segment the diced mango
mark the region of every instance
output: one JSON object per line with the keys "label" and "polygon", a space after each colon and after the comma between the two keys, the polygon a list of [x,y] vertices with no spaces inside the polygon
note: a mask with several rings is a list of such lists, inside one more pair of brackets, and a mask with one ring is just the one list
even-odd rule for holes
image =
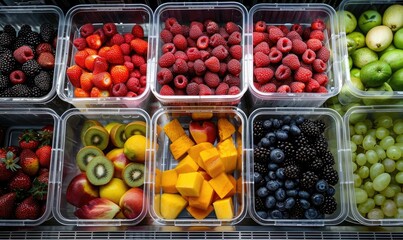
{"label": "diced mango", "polygon": [[236,191],[237,183],[236,179],[231,175],[229,174],[227,174],[228,177],[233,186],[233,189],[223,198],[232,197],[234,194],[235,196]]}
{"label": "diced mango", "polygon": [[197,171],[202,175],[205,180],[209,181],[211,178],[211,176],[206,172],[202,170]]}
{"label": "diced mango", "polygon": [[232,219],[234,216],[234,212],[232,200],[231,198],[224,198],[226,199],[219,200],[214,202],[213,205],[214,209],[217,219]]}
{"label": "diced mango", "polygon": [[164,193],[177,193],[176,185],[178,177],[178,175],[174,168],[169,170],[166,170],[162,172],[161,181],[161,186],[163,190]]}
{"label": "diced mango", "polygon": [[154,187],[155,191],[159,192],[161,187],[161,181],[162,175],[161,171],[157,168],[155,170],[155,182]]}
{"label": "diced mango", "polygon": [[183,173],[196,172],[199,168],[198,164],[188,155],[184,158],[183,158],[175,168],[178,174]]}
{"label": "diced mango", "polygon": [[195,144],[186,134],[181,136],[172,143],[170,145],[170,149],[174,159],[179,160],[191,147],[195,145]]}
{"label": "diced mango", "polygon": [[163,127],[163,129],[166,134],[171,141],[172,142],[176,141],[177,139],[183,135],[187,135],[186,134],[179,121],[175,118],[175,119],[168,123]]}
{"label": "diced mango", "polygon": [[177,194],[163,193],[161,196],[160,212],[162,217],[165,219],[173,219],[177,218],[177,217],[187,205],[187,202],[181,195]]}
{"label": "diced mango", "polygon": [[220,158],[224,164],[225,170],[227,173],[231,173],[236,169],[237,165],[238,152],[231,138],[229,138],[217,144],[217,148],[219,152],[220,156]]}
{"label": "diced mango", "polygon": [[214,193],[214,190],[206,180],[204,180],[200,191],[200,195],[197,197],[189,197],[188,202],[189,202],[189,206],[205,210],[211,205]]}
{"label": "diced mango", "polygon": [[228,176],[225,172],[222,172],[221,174],[216,177],[211,179],[209,182],[209,183],[221,199],[225,197],[229,192],[231,192],[234,187],[231,181]]}
{"label": "diced mango", "polygon": [[178,175],[178,179],[176,184],[176,188],[177,190],[182,196],[197,197],[200,195],[200,192],[204,179],[198,172],[192,172],[190,173],[182,173]]}
{"label": "diced mango", "polygon": [[219,156],[219,152],[218,152],[217,148],[209,148],[211,149],[207,149],[200,152],[200,157],[205,167],[206,172],[213,178],[217,176],[223,172],[225,172],[225,167]]}
{"label": "diced mango", "polygon": [[189,213],[191,215],[196,219],[201,220],[207,217],[214,209],[215,208],[211,205],[210,204],[206,210],[205,210],[189,206],[185,208]]}
{"label": "diced mango", "polygon": [[193,158],[192,159],[202,168],[205,169],[204,166],[204,165],[200,158],[200,152],[207,149],[214,148],[214,145],[209,142],[202,142],[204,143],[200,143],[191,147],[188,151],[189,156]]}
{"label": "diced mango", "polygon": [[222,141],[232,136],[232,134],[236,132],[235,128],[231,122],[229,122],[229,120],[225,118],[219,118],[217,123],[218,127],[218,130],[220,141]]}
{"label": "diced mango", "polygon": [[213,117],[213,113],[211,112],[193,112],[192,115],[191,114],[193,120],[208,120],[212,118]]}

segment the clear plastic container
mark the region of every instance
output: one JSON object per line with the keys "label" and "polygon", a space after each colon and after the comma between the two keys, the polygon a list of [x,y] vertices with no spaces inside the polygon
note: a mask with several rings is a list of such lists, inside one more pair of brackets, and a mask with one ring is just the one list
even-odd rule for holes
{"label": "clear plastic container", "polygon": [[73,44],[74,39],[78,38],[80,29],[85,23],[92,23],[96,29],[100,27],[105,23],[112,22],[116,24],[117,30],[120,34],[131,32],[132,27],[137,24],[141,25],[144,30],[144,34],[147,38],[148,44],[148,52],[146,61],[149,65],[149,60],[151,53],[150,35],[152,30],[152,10],[147,6],[143,4],[88,4],[86,5],[77,5],[69,9],[66,15],[66,19],[63,45],[64,51],[60,77],[57,89],[58,96],[63,100],[70,103],[78,108],[103,107],[142,107],[147,103],[150,92],[150,82],[149,78],[150,70],[150,66],[148,66],[147,73],[147,83],[143,93],[135,97],[118,97],[82,98],[74,97],[74,88],[68,79],[66,73],[66,69],[74,64],[74,56],[77,51]]}
{"label": "clear plastic container", "polygon": [[[213,226],[234,225],[240,222],[245,217],[247,208],[247,191],[246,176],[247,174],[245,162],[246,157],[244,150],[247,144],[246,142],[247,120],[246,116],[239,108],[231,107],[212,107],[208,108],[202,107],[165,107],[156,112],[152,118],[152,125],[153,129],[152,134],[151,162],[149,207],[150,206],[149,212],[155,223],[164,225],[175,226]],[[233,176],[233,181],[232,185],[236,186],[231,190],[235,191],[230,200],[232,203],[233,217],[226,219],[217,219],[214,209],[208,216],[203,219],[196,219],[184,208],[175,219],[164,218],[161,214],[163,206],[156,196],[164,193],[164,186],[158,184],[163,182],[161,173],[168,170],[178,171],[174,169],[180,161],[175,160],[170,150],[170,139],[163,129],[166,124],[167,124],[176,118],[190,139],[192,138],[189,129],[190,122],[196,115],[202,117],[211,116],[200,121],[208,121],[213,122],[217,127],[218,118],[226,118],[235,128],[235,132],[227,139],[232,141],[237,150],[237,158],[236,165],[233,166],[235,170],[227,174]],[[213,145],[217,146],[219,139],[217,132],[217,139]],[[197,171],[204,171],[201,167]],[[217,196],[213,200],[221,199]],[[228,199],[228,195],[223,199]]]}
{"label": "clear plastic container", "polygon": [[[159,101],[165,105],[203,105],[207,104],[214,105],[236,105],[241,99],[244,94],[247,90],[247,67],[245,59],[246,35],[247,10],[243,5],[237,2],[170,2],[159,5],[154,14],[153,49],[154,51],[151,63],[152,68],[152,78],[151,91]],[[232,21],[240,27],[242,35],[242,42],[241,40],[242,52],[241,67],[239,93],[234,95],[211,95],[207,96],[191,95],[177,95],[169,96],[160,94],[161,85],[157,82],[157,74],[160,69],[158,61],[162,54],[163,41],[160,37],[160,33],[165,27],[165,20],[172,17],[176,18],[180,24],[188,25],[193,21],[203,22],[206,20],[211,19],[216,22],[220,27],[227,22]]]}
{"label": "clear plastic container", "polygon": [[22,108],[16,109],[4,108],[0,108],[0,124],[2,129],[1,144],[2,147],[11,146],[18,146],[18,137],[21,132],[26,129],[32,129],[39,130],[47,125],[53,125],[54,129],[52,144],[52,152],[49,170],[49,179],[46,203],[46,211],[37,219],[26,219],[22,220],[14,219],[0,219],[0,226],[38,226],[47,220],[52,216],[51,212],[54,196],[54,179],[56,176],[56,172],[55,168],[57,163],[57,141],[59,122],[59,117],[53,110],[46,108]]}
{"label": "clear plastic container", "polygon": [[45,104],[50,102],[56,97],[56,87],[60,70],[60,64],[62,60],[62,52],[63,46],[62,41],[62,37],[64,25],[64,14],[60,8],[56,6],[46,5],[32,5],[30,6],[5,6],[0,9],[0,31],[7,24],[11,25],[18,31],[22,25],[27,24],[31,26],[32,30],[39,33],[40,26],[45,23],[51,23],[57,30],[57,46],[55,50],[55,62],[53,76],[52,86],[48,94],[41,97],[28,97],[24,98],[20,97],[6,98],[0,98],[0,106],[7,107],[11,104],[18,104],[21,106],[32,107],[32,104]]}
{"label": "clear plastic container", "polygon": [[[248,65],[248,84],[250,92],[250,99],[254,107],[264,106],[277,107],[317,107],[324,103],[329,98],[338,94],[341,87],[341,77],[340,64],[341,56],[340,47],[337,38],[337,18],[335,10],[330,6],[326,4],[317,4],[319,3],[305,4],[257,4],[252,7],[249,12],[248,23],[248,47],[247,51]],[[310,26],[315,19],[320,19],[324,21],[326,25],[324,44],[331,51],[331,56],[327,64],[327,68],[326,73],[329,80],[327,87],[328,93],[280,93],[266,93],[259,90],[254,86],[253,65],[253,36],[254,24],[258,21],[265,21],[267,25],[284,25],[289,28],[294,24],[298,23],[305,27]]]}
{"label": "clear plastic container", "polygon": [[[249,209],[249,214],[258,224],[265,225],[288,226],[317,226],[336,225],[342,222],[346,219],[348,213],[346,168],[348,165],[344,158],[344,136],[341,130],[343,125],[341,116],[336,111],[325,108],[260,108],[251,113],[249,120],[249,139],[251,148],[249,149],[250,155],[250,181],[249,194],[250,200]],[[323,134],[328,143],[328,149],[333,155],[335,163],[333,167],[338,173],[339,179],[338,184],[334,185],[336,191],[334,197],[337,203],[337,209],[331,214],[326,214],[324,218],[314,219],[266,219],[258,215],[255,206],[255,196],[256,196],[254,180],[254,167],[255,163],[254,154],[254,150],[258,143],[253,138],[254,130],[253,126],[256,121],[272,119],[283,119],[286,115],[292,118],[300,116],[312,120],[320,120],[324,123],[326,127]]]}
{"label": "clear plastic container", "polygon": [[[61,117],[59,140],[60,151],[57,169],[58,174],[55,179],[56,188],[55,193],[55,201],[53,205],[53,212],[56,220],[64,225],[89,226],[110,226],[133,225],[137,224],[143,220],[147,212],[146,196],[148,191],[146,180],[148,177],[148,164],[145,164],[144,176],[145,182],[142,187],[144,192],[142,201],[144,203],[138,216],[132,219],[121,219],[117,218],[111,219],[79,219],[73,214],[77,208],[67,202],[66,195],[68,186],[72,179],[81,172],[76,162],[76,154],[83,146],[81,139],[81,130],[86,120],[96,120],[104,126],[108,123],[115,122],[126,124],[135,121],[141,121],[145,122],[146,130],[145,136],[147,140],[150,133],[150,120],[149,116],[144,110],[135,108],[116,109],[104,108],[98,108],[96,109],[71,109],[65,112]],[[116,149],[112,145],[103,151],[107,154],[109,150]]]}
{"label": "clear plastic container", "polygon": [[[356,124],[359,123],[371,122],[375,131],[379,128],[377,124],[381,124],[383,126],[384,123],[392,122],[382,120],[378,121],[374,120],[379,117],[393,120],[393,123],[390,128],[388,127],[390,135],[396,139],[398,135],[394,131],[394,129],[399,130],[398,128],[394,128],[396,122],[401,122],[403,118],[401,107],[389,106],[360,106],[351,108],[347,111],[344,117],[344,127],[347,138],[346,145],[347,154],[345,159],[349,165],[347,175],[351,182],[349,185],[349,198],[350,206],[349,219],[356,223],[369,226],[401,226],[403,217],[386,217],[382,219],[372,219],[366,215],[361,214],[359,210],[363,206],[358,206],[356,196],[354,175],[359,173],[355,168],[359,169],[360,167],[356,157],[353,162],[353,154],[352,135],[359,135],[355,130],[360,131]],[[389,173],[391,177],[391,181],[388,186],[396,185],[401,188],[403,184],[398,184],[395,179],[395,177],[399,172],[398,162],[402,162],[402,158],[394,160],[396,169],[393,171],[387,170],[386,167],[384,172]],[[362,145],[357,145],[356,156],[360,153],[366,153]],[[379,159],[376,163],[383,163],[387,164],[384,160],[392,156],[388,154],[388,155]],[[360,184],[364,187],[366,182],[374,182],[374,180],[368,179]],[[370,135],[371,128],[367,126],[367,132],[363,136]],[[377,138],[375,146],[381,146],[381,140]],[[364,165],[370,168],[375,164],[368,162]],[[402,143],[396,141],[393,145],[401,147]],[[368,195],[368,199],[375,199],[375,196]],[[387,197],[386,200],[393,200],[393,197]],[[375,205],[375,208],[381,209],[380,205]],[[374,190],[376,196],[380,192]],[[382,194],[386,194],[383,191]]]}

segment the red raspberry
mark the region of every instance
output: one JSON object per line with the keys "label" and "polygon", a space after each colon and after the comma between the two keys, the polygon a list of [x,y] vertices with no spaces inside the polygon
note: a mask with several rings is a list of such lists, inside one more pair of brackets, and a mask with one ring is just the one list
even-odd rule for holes
{"label": "red raspberry", "polygon": [[269,55],[268,54],[271,63],[279,63],[282,59],[283,55],[281,51],[279,51],[276,47],[272,47],[274,48],[271,48]]}
{"label": "red raspberry", "polygon": [[192,76],[195,75],[194,64],[194,62],[190,61],[187,62],[188,68],[188,76]]}
{"label": "red raspberry", "polygon": [[322,73],[315,73],[312,78],[316,80],[321,86],[324,86],[328,83],[329,79],[328,81],[328,76],[326,74]]}
{"label": "red raspberry", "polygon": [[128,91],[127,95],[125,96],[128,97],[136,97],[139,96],[135,93],[131,91]]}
{"label": "red raspberry", "polygon": [[228,55],[229,54],[228,50],[223,46],[221,45],[216,47],[212,50],[211,54],[216,57],[221,61],[225,59]]}
{"label": "red raspberry", "polygon": [[207,69],[212,72],[216,73],[219,72],[220,68],[220,63],[218,59],[214,56],[213,56],[209,58],[204,62]]}
{"label": "red raspberry", "polygon": [[271,27],[269,30],[269,38],[271,42],[275,44],[279,39],[285,36],[285,35],[282,30],[277,27]]}
{"label": "red raspberry", "polygon": [[182,33],[187,39],[189,37],[190,27],[187,25],[182,25]]}
{"label": "red raspberry", "polygon": [[223,82],[227,83],[230,87],[233,86],[240,86],[240,78],[232,75],[231,74],[227,74],[224,78]]}
{"label": "red raspberry", "polygon": [[330,57],[330,52],[328,48],[327,50],[327,48],[323,46],[323,47],[316,52],[316,58],[320,59],[324,62],[327,63]]}
{"label": "red raspberry", "polygon": [[261,52],[267,55],[268,54],[270,53],[270,47],[268,43],[266,42],[262,42],[260,43],[254,47],[254,54],[258,52]]}
{"label": "red raspberry", "polygon": [[297,39],[302,40],[302,38],[300,34],[298,32],[294,31],[291,31],[285,36],[291,40],[293,40]]}
{"label": "red raspberry", "polygon": [[327,64],[320,59],[315,59],[312,64],[313,70],[318,73],[322,73],[326,71],[327,65]]}
{"label": "red raspberry", "polygon": [[280,93],[289,93],[291,92],[291,88],[287,85],[282,85],[278,87],[277,92]]}
{"label": "red raspberry", "polygon": [[228,39],[229,35],[229,34],[225,29],[224,27],[220,27],[219,32],[219,33],[224,39]]}
{"label": "red raspberry", "polygon": [[189,60],[190,61],[196,61],[194,60],[199,59],[201,58],[201,54],[199,50],[195,47],[191,47],[187,49],[186,53]]}
{"label": "red raspberry", "polygon": [[190,27],[189,33],[189,37],[192,39],[197,40],[201,35],[202,37],[203,33],[199,26],[195,25],[194,25]]}
{"label": "red raspberry", "polygon": [[141,76],[139,80],[140,81],[140,85],[141,87],[145,87],[147,83],[147,77],[145,76]]}
{"label": "red raspberry", "polygon": [[106,35],[104,36],[111,37],[116,34],[117,34],[117,28],[115,24],[113,23],[105,23],[102,28],[102,29],[105,34]]}
{"label": "red raspberry", "polygon": [[268,37],[266,33],[258,32],[253,32],[253,46],[257,46],[259,44],[263,42],[266,42],[267,41],[267,37]]}
{"label": "red raspberry", "polygon": [[187,46],[187,41],[185,37],[181,34],[178,34],[174,36],[173,41],[174,44],[176,48],[183,51],[186,50]]}
{"label": "red raspberry", "polygon": [[235,95],[240,94],[241,91],[239,87],[235,86],[231,86],[228,91],[228,95]]}
{"label": "red raspberry", "polygon": [[186,91],[187,95],[199,95],[199,84],[198,84],[195,82],[190,82],[186,87]]}
{"label": "red raspberry", "polygon": [[188,47],[197,47],[197,44],[195,40],[194,40],[189,37],[187,37],[187,41]]}
{"label": "red raspberry", "polygon": [[292,41],[292,49],[291,51],[296,54],[301,55],[305,52],[307,48],[307,44],[303,41],[300,39],[295,39],[293,40]]}
{"label": "red raspberry", "polygon": [[185,52],[181,51],[176,51],[174,54],[175,58],[178,59],[182,59],[186,61],[187,61],[189,60],[187,54]]}
{"label": "red raspberry", "polygon": [[324,86],[320,86],[317,90],[316,92],[319,93],[328,93],[328,91]]}
{"label": "red raspberry", "polygon": [[180,59],[176,59],[175,64],[173,66],[173,73],[178,74],[186,74],[188,70],[188,66],[186,61],[182,59],[178,58]]}
{"label": "red raspberry", "polygon": [[311,64],[308,64],[302,61],[301,63],[300,61],[301,67],[302,67],[307,69],[311,71],[313,71],[312,66]]}
{"label": "red raspberry", "polygon": [[183,75],[177,75],[174,79],[174,84],[176,88],[181,89],[185,89],[188,84],[188,79]]}
{"label": "red raspberry", "polygon": [[259,90],[262,92],[269,93],[276,92],[277,88],[275,84],[271,83],[267,83],[265,84],[260,86],[258,89]]}
{"label": "red raspberry", "polygon": [[292,48],[292,44],[291,40],[285,37],[283,37],[278,40],[276,45],[278,50],[282,52],[282,53],[286,53],[290,52]]}
{"label": "red raspberry", "polygon": [[224,77],[227,72],[227,64],[225,63],[220,63],[220,68],[218,74],[220,77]]}
{"label": "red raspberry", "polygon": [[125,41],[124,37],[120,34],[116,33],[118,34],[114,34],[110,40],[111,45],[120,45],[124,43],[125,43]]}
{"label": "red raspberry", "polygon": [[301,93],[305,91],[305,84],[301,82],[292,82],[290,85],[291,92],[294,93]]}
{"label": "red raspberry", "polygon": [[195,26],[199,27],[201,31],[204,31],[204,24],[200,22],[196,21],[192,21],[190,24],[190,28],[193,28],[191,27]]}
{"label": "red raspberry", "polygon": [[199,86],[199,84],[203,84],[204,81],[202,77],[198,76],[196,76],[192,78],[191,81],[192,82],[197,83]]}
{"label": "red raspberry", "polygon": [[131,62],[133,63],[134,67],[138,67],[137,68],[146,63],[146,62],[143,56],[137,54],[133,54],[131,57]]}
{"label": "red raspberry", "polygon": [[227,64],[227,69],[229,73],[235,76],[239,76],[239,75],[241,71],[241,64],[238,60],[234,59],[231,59]]}
{"label": "red raspberry", "polygon": [[112,94],[113,96],[122,97],[126,96],[128,92],[128,90],[125,84],[123,83],[117,83],[119,84],[114,84],[112,88]]}
{"label": "red raspberry", "polygon": [[24,72],[20,70],[15,70],[11,72],[9,76],[10,82],[14,85],[19,84],[23,84],[25,82],[26,78],[26,76]]}
{"label": "red raspberry", "polygon": [[131,32],[135,38],[144,38],[144,30],[142,26],[137,24],[133,26]]}
{"label": "red raspberry", "polygon": [[81,37],[85,38],[93,34],[95,30],[94,26],[90,23],[88,23],[81,26],[80,31],[80,33]]}
{"label": "red raspberry", "polygon": [[290,31],[295,31],[300,35],[302,35],[303,31],[303,27],[299,24],[293,24],[290,29]]}
{"label": "red raspberry", "polygon": [[285,35],[289,33],[289,28],[288,30],[287,26],[283,25],[279,25],[278,27]]}
{"label": "red raspberry", "polygon": [[160,33],[160,37],[163,43],[171,43],[173,39],[173,35],[172,34],[169,30],[165,29],[163,29]]}
{"label": "red raspberry", "polygon": [[169,52],[173,53],[173,55],[176,51],[176,48],[174,44],[172,43],[167,43],[165,44],[161,47],[161,51],[163,54]]}
{"label": "red raspberry", "polygon": [[302,61],[307,64],[311,64],[316,58],[316,54],[313,50],[309,49],[308,49],[303,53],[302,57]]}
{"label": "red raspberry", "polygon": [[288,67],[292,70],[297,70],[300,66],[300,62],[298,56],[294,54],[287,54],[282,60],[282,64]]}
{"label": "red raspberry", "polygon": [[168,85],[163,85],[160,90],[160,94],[162,95],[169,96],[175,95],[174,90]]}
{"label": "red raspberry", "polygon": [[256,22],[254,27],[254,31],[259,32],[265,32],[266,30],[266,23],[263,21],[259,21],[257,22]]}
{"label": "red raspberry", "polygon": [[75,40],[74,38],[73,44],[77,49],[77,50],[81,51],[79,50],[84,50],[87,46],[87,44],[85,38],[76,38]]}
{"label": "red raspberry", "polygon": [[209,21],[206,25],[206,30],[207,34],[212,35],[215,33],[218,33],[219,31],[219,26],[216,22],[212,21]]}
{"label": "red raspberry", "polygon": [[177,22],[176,18],[172,17],[165,20],[165,29],[170,30],[171,27],[174,23],[178,23]]}
{"label": "red raspberry", "polygon": [[211,88],[215,88],[219,85],[220,81],[218,74],[207,71],[204,76],[204,80],[205,84]]}
{"label": "red raspberry", "polygon": [[310,80],[312,76],[312,72],[308,69],[301,67],[295,72],[294,76],[294,80],[305,83],[309,81]]}
{"label": "red raspberry", "polygon": [[229,48],[229,54],[230,54],[232,58],[239,60],[243,59],[242,58],[242,46],[240,45],[234,45]]}
{"label": "red raspberry", "polygon": [[162,85],[167,84],[173,80],[173,75],[171,71],[167,68],[161,68],[157,74],[157,80],[160,85]]}
{"label": "red raspberry", "polygon": [[289,67],[282,64],[278,66],[275,72],[275,77],[277,80],[281,80],[283,81],[288,79],[291,75],[291,69]]}
{"label": "red raspberry", "polygon": [[254,62],[254,65],[257,67],[264,67],[269,66],[270,62],[270,57],[262,52],[258,52],[256,53],[255,53],[253,58]]}
{"label": "red raspberry", "polygon": [[271,68],[267,68],[267,67],[265,68],[255,68],[254,70],[254,74],[256,81],[260,84],[264,84],[271,80],[273,78],[274,74],[273,70]]}
{"label": "red raspberry", "polygon": [[130,74],[130,77],[134,77],[139,79],[141,76],[141,74],[139,70],[138,69],[134,69]]}
{"label": "red raspberry", "polygon": [[142,64],[139,68],[140,73],[145,76],[147,72],[147,63],[143,63],[145,64]]}
{"label": "red raspberry", "polygon": [[194,70],[196,75],[201,76],[205,73],[206,69],[206,67],[204,63],[201,59],[197,59],[194,63]]}
{"label": "red raspberry", "polygon": [[203,60],[203,61],[207,60],[210,56],[211,55],[210,52],[203,50],[200,51],[201,55],[201,60]]}
{"label": "red raspberry", "polygon": [[160,67],[164,68],[168,68],[172,66],[175,62],[175,59],[176,61],[174,54],[172,52],[168,52],[166,53],[165,53],[159,58],[158,63]]}
{"label": "red raspberry", "polygon": [[215,93],[217,95],[227,95],[229,89],[229,85],[227,83],[223,82],[221,82],[217,87]]}
{"label": "red raspberry", "polygon": [[321,19],[318,19],[314,20],[311,24],[311,29],[314,30],[318,30],[323,31],[326,27],[326,26],[323,20]]}
{"label": "red raspberry", "polygon": [[306,85],[305,90],[307,92],[315,92],[319,89],[320,85],[319,84],[316,80],[312,79],[310,79]]}
{"label": "red raspberry", "polygon": [[305,27],[301,36],[303,40],[308,41],[306,40],[310,39],[310,35],[311,31],[310,27],[306,27],[306,29]]}
{"label": "red raspberry", "polygon": [[197,41],[196,46],[197,44],[197,48],[202,49],[207,49],[209,45],[209,38],[206,36],[202,36],[198,38]]}
{"label": "red raspberry", "polygon": [[182,35],[183,34],[182,29],[181,23],[180,25],[177,21],[176,23],[173,23],[170,29],[170,31],[173,35],[174,36],[180,34]]}
{"label": "red raspberry", "polygon": [[208,95],[212,95],[212,91],[211,90],[209,86],[208,88],[208,86],[204,84],[200,84],[199,87],[199,95],[202,96]]}
{"label": "red raspberry", "polygon": [[32,49],[29,46],[25,45],[20,47],[13,52],[13,56],[16,60],[18,62],[22,64],[28,61],[29,60],[33,59],[35,56]]}
{"label": "red raspberry", "polygon": [[237,31],[240,31],[240,29],[238,25],[233,22],[227,22],[224,27],[227,33],[230,34]]}
{"label": "red raspberry", "polygon": [[123,55],[127,56],[129,55],[131,51],[131,47],[130,44],[126,43],[124,43],[120,45],[121,50]]}
{"label": "red raspberry", "polygon": [[231,45],[236,45],[241,43],[242,37],[241,33],[237,31],[235,32],[233,32],[229,37],[227,41],[228,44]]}
{"label": "red raspberry", "polygon": [[[125,43],[131,44],[130,43],[134,38],[133,34],[129,33],[125,33],[123,36],[125,40]],[[172,36],[171,39],[170,41],[172,41]]]}
{"label": "red raspberry", "polygon": [[209,44],[212,47],[216,47],[220,45],[226,45],[226,41],[220,34],[216,33],[214,34],[210,37]]}
{"label": "red raspberry", "polygon": [[324,40],[324,35],[322,31],[318,30],[313,30],[312,32],[311,30],[309,37],[310,39],[314,38],[319,40],[322,41]]}
{"label": "red raspberry", "polygon": [[126,83],[126,87],[127,87],[129,91],[131,91],[135,93],[137,93],[140,88],[140,83],[139,79],[132,77],[131,78],[130,77]]}
{"label": "red raspberry", "polygon": [[[130,73],[131,72],[134,70],[134,64],[133,63],[129,61],[125,61],[124,64],[128,69]],[[96,70],[94,69],[93,73],[95,74]]]}
{"label": "red raspberry", "polygon": [[318,51],[322,46],[322,42],[320,40],[313,38],[312,39],[308,39],[306,43],[307,44],[307,48],[312,50],[314,51]]}

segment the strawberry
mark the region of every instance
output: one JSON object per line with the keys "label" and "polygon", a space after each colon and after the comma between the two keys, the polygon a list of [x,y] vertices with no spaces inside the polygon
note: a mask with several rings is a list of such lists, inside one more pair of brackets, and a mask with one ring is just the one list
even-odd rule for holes
{"label": "strawberry", "polygon": [[27,191],[31,188],[32,184],[30,177],[21,171],[20,170],[17,174],[12,177],[8,184],[8,187],[10,191]]}
{"label": "strawberry", "polygon": [[121,46],[116,45],[112,45],[109,50],[106,51],[105,56],[106,59],[109,63],[114,64],[122,64],[124,63],[124,59],[122,51],[120,47]]}
{"label": "strawberry", "polygon": [[38,134],[35,130],[29,129],[22,132],[19,137],[19,146],[23,149],[34,149],[38,147],[39,143],[38,138]]}
{"label": "strawberry", "polygon": [[49,172],[44,172],[41,174],[33,180],[32,184],[32,188],[30,189],[30,193],[38,200],[46,200],[47,198],[48,189],[49,177]]}
{"label": "strawberry", "polygon": [[135,38],[144,38],[144,30],[141,25],[135,24],[137,25],[134,25],[131,31],[131,32]]}
{"label": "strawberry", "polygon": [[12,145],[13,146],[8,146],[6,149],[6,151],[11,151],[15,156],[19,155],[21,151],[20,147]]}
{"label": "strawberry", "polygon": [[89,93],[78,87],[74,89],[74,97],[81,98],[89,97],[90,96]]}
{"label": "strawberry", "polygon": [[18,219],[36,219],[39,217],[40,211],[40,206],[33,196],[30,196],[22,201],[16,208],[15,211],[15,217]]}
{"label": "strawberry", "polygon": [[37,149],[35,153],[37,156],[38,157],[40,166],[44,168],[49,168],[50,164],[51,155],[52,149],[52,147],[48,145],[45,145]]}
{"label": "strawberry", "polygon": [[23,149],[20,155],[20,165],[23,172],[29,176],[35,176],[37,173],[39,169],[39,160],[35,153],[30,149]]}
{"label": "strawberry", "polygon": [[92,82],[93,77],[93,73],[91,72],[83,72],[83,73],[80,78],[80,82],[81,88],[85,91],[90,91],[93,86],[93,80]]}
{"label": "strawberry", "polygon": [[123,65],[116,65],[111,68],[110,73],[113,84],[124,83],[128,80],[129,76],[129,71],[127,67]]}
{"label": "strawberry", "polygon": [[38,64],[44,69],[51,70],[54,68],[55,62],[55,58],[53,54],[49,52],[43,52],[45,53],[41,53],[37,59]]}
{"label": "strawberry", "polygon": [[86,38],[87,46],[92,49],[96,50],[100,48],[102,45],[102,43],[101,36],[96,34],[93,34],[87,37]]}
{"label": "strawberry", "polygon": [[100,56],[96,58],[95,59],[94,61],[93,74],[97,74],[98,73],[107,71],[109,67],[107,60],[103,57],[100,57]]}
{"label": "strawberry", "polygon": [[11,218],[12,215],[14,211],[14,205],[16,198],[16,194],[15,192],[11,192],[3,195],[0,198],[0,219],[4,219]]}
{"label": "strawberry", "polygon": [[80,77],[82,73],[82,68],[77,65],[73,65],[69,67],[66,72],[68,78],[71,84],[75,87],[80,87]]}
{"label": "strawberry", "polygon": [[90,55],[86,50],[82,50],[80,51],[79,51],[74,55],[75,63],[82,68],[85,68],[85,59]]}
{"label": "strawberry", "polygon": [[93,78],[93,82],[95,87],[99,88],[101,90],[108,90],[112,84],[112,80],[111,75],[107,72],[100,72],[102,73],[95,74]]}
{"label": "strawberry", "polygon": [[140,38],[136,38],[132,40],[131,39],[130,45],[133,50],[138,54],[146,56],[147,54],[148,46],[148,42]]}
{"label": "strawberry", "polygon": [[14,153],[10,151],[6,152],[3,150],[5,153],[0,154],[2,155],[0,161],[0,181],[7,181],[13,177],[14,176],[14,172],[21,168],[17,163],[18,163],[19,159],[18,157],[16,158]]}

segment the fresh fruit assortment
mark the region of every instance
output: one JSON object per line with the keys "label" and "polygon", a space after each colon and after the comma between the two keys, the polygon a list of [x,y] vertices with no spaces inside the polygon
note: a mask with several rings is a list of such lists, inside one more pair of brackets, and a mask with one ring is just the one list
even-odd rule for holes
{"label": "fresh fruit assortment", "polygon": [[146,137],[147,126],[144,121],[134,121],[129,123],[111,122],[103,126],[99,121],[93,120],[86,120],[82,128],[80,137],[83,147],[76,153],[76,163],[81,172],[72,179],[67,188],[66,195],[67,202],[76,207],[75,216],[81,219],[134,219],[140,216],[143,212],[145,165],[146,147],[148,141]]}
{"label": "fresh fruit assortment", "polygon": [[328,148],[328,141],[324,134],[327,127],[323,121],[310,119],[302,116],[286,116],[282,117],[264,117],[253,122],[253,157],[254,161],[253,178],[254,185],[253,194],[254,201],[253,205],[258,217],[262,219],[323,219],[337,211],[338,205],[335,197],[336,191],[335,185],[339,182],[338,173],[334,167],[335,162],[334,157]]}
{"label": "fresh fruit assortment", "polygon": [[0,148],[0,219],[18,219],[25,220],[29,219],[34,220],[40,218],[46,210],[49,178],[49,170],[52,150],[53,130],[53,126],[49,125],[39,129],[23,129],[18,139],[18,146],[11,146]]}
{"label": "fresh fruit assortment", "polygon": [[179,95],[205,96],[210,95],[236,95],[241,92],[242,52],[242,30],[235,22],[227,22],[222,24],[210,19],[203,22],[193,21],[187,25],[178,21],[172,17],[165,20],[165,26],[160,33],[160,40],[162,44],[158,61],[158,69],[156,78],[159,94],[164,96]]}
{"label": "fresh fruit assortment", "polygon": [[80,29],[80,34],[79,38],[74,39],[73,44],[77,51],[74,56],[74,64],[68,67],[66,73],[70,82],[74,87],[74,97],[135,97],[141,95],[145,90],[146,85],[147,59],[148,43],[144,35],[144,30],[142,26],[137,24],[132,27],[131,32],[125,33],[119,33],[115,23],[106,23],[97,29],[92,23],[86,23]]}
{"label": "fresh fruit assortment", "polygon": [[5,25],[0,33],[0,97],[6,98],[15,97],[42,97],[49,93],[52,88],[53,82],[53,72],[55,64],[55,51],[57,38],[57,31],[53,25],[49,23],[40,24],[39,31],[34,31],[35,27],[26,24],[17,29],[10,25]]}
{"label": "fresh fruit assortment", "polygon": [[258,21],[254,23],[253,42],[253,83],[257,90],[267,93],[275,92],[280,93],[302,93],[306,92],[327,93],[327,85],[329,81],[328,74],[328,67],[330,55],[330,51],[326,45],[326,35],[325,37],[326,26],[322,19],[315,19],[310,26],[305,27],[299,24],[294,24],[290,27],[283,25],[276,26],[267,24],[263,21]]}
{"label": "fresh fruit assortment", "polygon": [[399,115],[382,112],[374,114],[364,114],[360,113],[352,114],[350,118],[350,143],[352,155],[352,159],[354,188],[354,194],[356,207],[358,211],[364,218],[372,220],[391,218],[399,219],[403,218],[403,194],[402,190],[403,178],[403,160],[402,155],[403,137],[403,120]]}
{"label": "fresh fruit assortment", "polygon": [[223,116],[213,119],[213,114],[203,117],[194,115],[189,124],[189,133],[186,133],[182,123],[176,118],[163,126],[163,130],[170,141],[169,148],[173,158],[178,162],[175,167],[162,170],[156,168],[155,176],[155,184],[154,209],[161,218],[167,220],[176,219],[185,209],[188,214],[187,220],[192,218],[200,220],[207,218],[233,220],[237,214],[233,205],[237,203],[236,194],[244,194],[241,189],[242,181],[240,166],[242,159],[241,143],[234,140],[241,137],[237,127],[227,118]]}

